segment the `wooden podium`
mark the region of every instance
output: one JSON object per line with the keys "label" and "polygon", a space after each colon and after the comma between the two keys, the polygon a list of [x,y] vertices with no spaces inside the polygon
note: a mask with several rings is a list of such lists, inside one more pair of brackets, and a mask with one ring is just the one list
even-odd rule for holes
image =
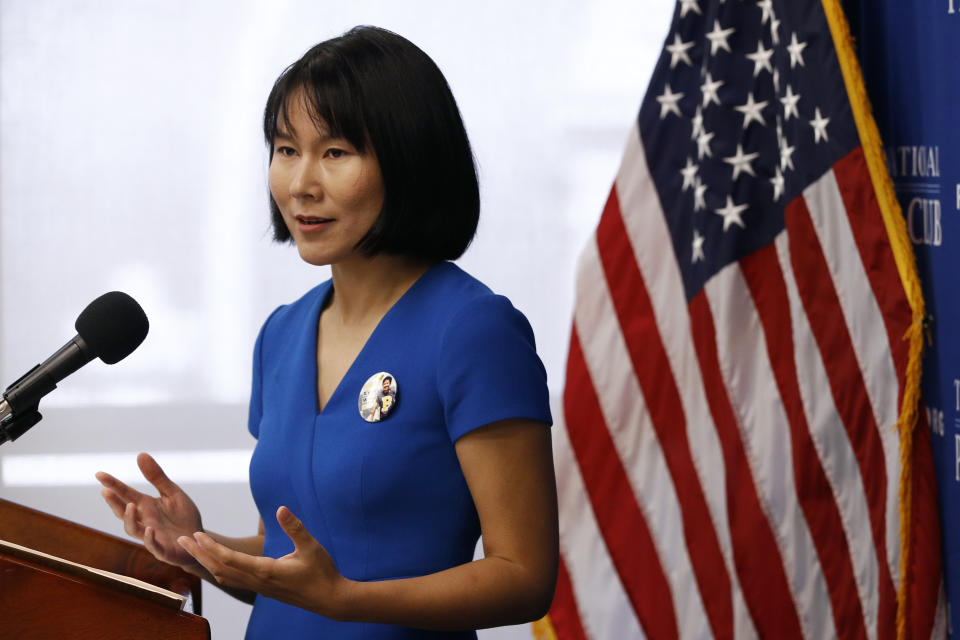
{"label": "wooden podium", "polygon": [[199,616],[201,601],[200,579],[172,566],[159,562],[140,545],[78,524],[0,499],[0,539],[92,567],[135,578],[191,598],[196,615],[160,604],[104,581],[88,579],[0,551],[0,637],[33,640],[68,638],[79,639],[143,639],[210,640],[208,621]]}

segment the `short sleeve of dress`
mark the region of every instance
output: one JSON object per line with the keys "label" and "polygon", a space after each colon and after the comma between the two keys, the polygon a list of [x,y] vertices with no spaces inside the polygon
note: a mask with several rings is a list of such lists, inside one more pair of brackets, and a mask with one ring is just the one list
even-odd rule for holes
{"label": "short sleeve of dress", "polygon": [[545,370],[537,354],[532,330],[526,318],[503,296],[488,294],[472,300],[453,317],[444,332],[438,356],[437,384],[443,406],[447,428],[452,442],[476,428],[505,419],[522,418],[552,424]]}
{"label": "short sleeve of dress", "polygon": [[271,314],[264,323],[259,332],[255,342],[253,353],[251,389],[248,418],[248,430],[255,438],[259,438],[259,428],[263,413],[262,380],[262,356],[264,337],[271,319],[282,307],[278,307]]}
{"label": "short sleeve of dress", "polygon": [[248,429],[255,438],[259,438],[259,427],[263,412],[262,397],[261,356],[263,336],[266,324],[261,329],[255,342],[253,353],[253,358],[251,392],[249,405],[248,424]]}

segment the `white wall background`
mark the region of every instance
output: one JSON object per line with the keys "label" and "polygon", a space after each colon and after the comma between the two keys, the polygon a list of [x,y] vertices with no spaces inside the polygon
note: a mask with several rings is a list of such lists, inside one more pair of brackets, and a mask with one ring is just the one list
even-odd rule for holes
{"label": "white wall background", "polygon": [[[208,528],[240,534],[253,530],[257,517],[244,476],[253,441],[244,428],[251,346],[268,312],[328,277],[328,270],[303,264],[293,248],[271,244],[268,231],[265,152],[259,129],[263,103],[276,75],[313,44],[359,24],[377,24],[402,34],[421,46],[443,69],[458,100],[477,157],[481,180],[482,210],[479,234],[460,264],[528,314],[556,397],[562,391],[576,257],[598,219],[674,8],[668,1],[556,0],[551,3],[493,0],[481,3],[357,1],[351,3],[153,0],[4,0],[0,5],[0,384],[8,384],[72,337],[75,317],[90,300],[108,290],[125,290],[141,303],[151,320],[150,336],[138,351],[112,368],[95,361],[68,379],[43,402],[44,423],[0,451],[0,496],[112,532],[121,528],[101,502],[91,474],[102,467],[132,480],[135,451],[153,451],[201,506]],[[205,613],[216,639],[241,637],[249,608],[205,586]],[[484,631],[481,638],[528,638],[522,627]]]}

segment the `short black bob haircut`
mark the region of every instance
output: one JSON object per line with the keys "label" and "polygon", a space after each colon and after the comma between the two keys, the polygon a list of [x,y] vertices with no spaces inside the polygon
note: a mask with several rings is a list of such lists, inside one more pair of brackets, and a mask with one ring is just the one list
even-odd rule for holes
{"label": "short black bob haircut", "polygon": [[[369,256],[382,253],[406,255],[432,261],[457,259],[466,249],[476,232],[480,205],[477,175],[471,148],[458,107],[447,82],[436,64],[417,46],[395,33],[376,27],[358,26],[340,36],[316,45],[283,72],[273,86],[264,112],[264,133],[272,162],[274,140],[280,128],[289,127],[288,103],[301,88],[314,121],[327,127],[332,136],[345,138],[362,154],[371,147],[378,161],[386,193],[381,213],[356,247]],[[273,196],[269,197],[274,238],[278,242],[293,241]]]}

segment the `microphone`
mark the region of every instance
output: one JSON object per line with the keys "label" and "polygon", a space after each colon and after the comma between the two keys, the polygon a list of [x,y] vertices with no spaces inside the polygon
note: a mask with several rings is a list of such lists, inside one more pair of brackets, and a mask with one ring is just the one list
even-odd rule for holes
{"label": "microphone", "polygon": [[123,359],[139,346],[147,335],[149,324],[146,316],[139,304],[127,294],[114,291],[102,295],[90,303],[79,315],[75,324],[77,335],[41,364],[35,366],[5,390],[0,401],[0,444],[14,440],[43,418],[38,411],[38,404],[41,398],[56,388],[58,382],[98,356],[105,364],[113,364]]}

